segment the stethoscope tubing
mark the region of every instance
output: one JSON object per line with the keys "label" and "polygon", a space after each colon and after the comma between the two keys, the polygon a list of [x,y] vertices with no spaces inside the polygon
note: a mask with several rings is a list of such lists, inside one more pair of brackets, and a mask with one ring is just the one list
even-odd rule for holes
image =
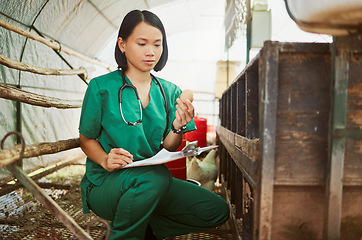
{"label": "stethoscope tubing", "polygon": [[[119,96],[120,110],[123,121],[127,124],[131,126],[139,125],[141,123],[143,118],[142,114],[143,114],[141,102],[138,92],[135,86],[132,85],[127,83],[124,78],[123,81],[124,79],[122,87],[120,88],[118,96]],[[138,100],[140,111],[140,119],[135,122],[131,123],[133,122],[126,121],[126,120],[123,113],[122,106],[122,91],[126,88],[132,88],[134,91],[136,95],[137,100]]]}
{"label": "stethoscope tubing", "polygon": [[[118,72],[121,76],[123,83],[123,84],[119,90],[118,96],[119,98],[120,108],[120,112],[123,120],[127,125],[134,126],[138,125],[143,122],[142,121],[143,116],[142,105],[138,92],[136,87],[132,85],[127,83],[125,75],[123,71],[119,70],[118,71]],[[122,91],[126,88],[132,88],[134,91],[136,95],[137,100],[139,104],[140,112],[140,119],[135,122],[129,122],[125,119],[122,108]],[[169,127],[169,116],[168,101],[167,101],[165,92],[161,84],[157,78],[154,75],[150,74],[152,78],[156,81],[159,86],[165,102],[166,120],[166,127],[162,137],[161,146],[162,144],[164,139],[165,139],[168,127]]]}

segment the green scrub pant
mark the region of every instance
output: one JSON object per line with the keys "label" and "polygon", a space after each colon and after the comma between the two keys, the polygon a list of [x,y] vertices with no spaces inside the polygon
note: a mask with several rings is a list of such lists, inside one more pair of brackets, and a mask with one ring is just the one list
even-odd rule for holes
{"label": "green scrub pant", "polygon": [[158,239],[185,234],[219,226],[226,222],[229,216],[229,209],[228,205],[223,198],[206,189],[189,182],[173,178],[165,165],[157,165],[155,166],[148,166],[131,168],[113,172],[105,179],[101,186],[93,186],[88,195],[88,205],[95,214],[104,219],[112,221],[110,225],[111,229],[110,239],[126,239],[139,240],[144,239],[147,226],[149,224]]}

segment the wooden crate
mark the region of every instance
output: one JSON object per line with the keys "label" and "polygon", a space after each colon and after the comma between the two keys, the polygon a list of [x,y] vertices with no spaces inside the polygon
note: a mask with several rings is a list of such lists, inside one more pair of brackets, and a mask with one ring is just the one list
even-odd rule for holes
{"label": "wooden crate", "polygon": [[[218,130],[220,149],[220,172],[226,181],[231,193],[231,201],[236,207],[236,218],[243,218],[242,235],[243,239],[359,239],[362,235],[362,142],[361,138],[362,120],[362,53],[360,40],[341,39],[336,49],[335,44],[265,42],[264,47],[254,60],[249,64],[224,93],[220,101],[220,124]],[[343,118],[344,109],[346,118],[345,126],[338,134],[338,118]],[[341,99],[334,89],[335,84],[338,93],[341,88],[342,96],[346,96],[346,106],[340,105]],[[349,81],[335,81],[333,77],[342,75]],[[343,91],[342,83],[348,83]]]}

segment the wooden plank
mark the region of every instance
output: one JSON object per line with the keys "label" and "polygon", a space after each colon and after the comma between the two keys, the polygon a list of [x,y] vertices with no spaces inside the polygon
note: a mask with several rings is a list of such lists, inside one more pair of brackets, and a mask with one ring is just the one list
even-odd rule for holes
{"label": "wooden plank", "polygon": [[221,125],[225,127],[227,126],[227,93],[225,92],[222,98],[222,112],[223,116]]}
{"label": "wooden plank", "polygon": [[255,61],[248,69],[246,73],[246,81],[245,79],[246,85],[246,134],[245,136],[249,138],[259,138],[259,85],[258,87],[259,81],[259,68],[258,61]]}
{"label": "wooden plank", "polygon": [[[325,235],[327,240],[336,240],[340,239],[340,233],[342,210],[343,178],[344,170],[345,138],[331,135],[330,143],[329,147],[330,155],[328,160],[326,182],[326,199],[325,222]],[[334,40],[332,47],[332,65],[334,69],[332,94],[333,98],[333,108],[332,108],[330,132],[332,133],[336,129],[344,130],[346,127],[347,103],[348,96],[349,62],[350,60],[349,49],[341,46],[340,42],[344,39],[336,37]]]}
{"label": "wooden plank", "polygon": [[[230,211],[230,220],[232,221],[228,221],[231,223],[231,228],[233,232],[233,237],[237,240],[242,240],[241,238],[241,234],[238,229],[237,224],[236,218],[234,213],[232,212],[234,211]],[[223,175],[221,175],[221,181],[222,187],[225,193],[225,199],[228,204],[230,209],[232,209],[232,206],[229,194],[228,193],[228,189],[226,186],[225,179]]]}
{"label": "wooden plank", "polygon": [[246,132],[246,106],[245,87],[245,77],[244,75],[240,77],[237,82],[237,95],[236,99],[237,105],[237,124],[236,133],[240,135],[245,136]]}
{"label": "wooden plank", "polygon": [[218,129],[218,134],[222,136],[227,141],[229,145],[233,145],[238,148],[253,161],[257,161],[259,157],[259,139],[250,139],[239,135],[225,128],[226,127],[219,126]]}
{"label": "wooden plank", "polygon": [[227,150],[227,159],[226,157],[227,161],[227,179],[226,177],[228,189],[231,189],[232,187],[232,179],[233,161],[231,157],[231,156]]}
{"label": "wooden plank", "polygon": [[222,96],[219,100],[219,111],[220,125],[223,126],[224,126],[224,97]]}
{"label": "wooden plank", "polygon": [[230,186],[231,204],[232,202],[235,206],[237,203],[237,186],[238,184],[236,176],[236,171],[238,171],[238,169],[235,164],[235,162],[231,159],[229,159],[230,165],[230,170],[229,168],[230,174]]}
{"label": "wooden plank", "polygon": [[243,184],[243,218],[242,216],[243,223],[242,227],[243,239],[253,239],[254,222],[255,222],[253,217],[255,210],[256,212],[254,205],[254,190],[251,188],[249,183],[243,178],[242,182]]}
{"label": "wooden plank", "polygon": [[238,96],[237,95],[237,83],[230,88],[231,91],[229,92],[231,93],[230,98],[231,98],[229,103],[231,107],[231,111],[230,116],[231,126],[230,130],[234,132],[236,132],[237,126],[237,119],[238,101],[236,100]]}
{"label": "wooden plank", "polygon": [[345,154],[344,174],[343,178],[343,182],[345,186],[362,186],[362,165],[361,161],[362,157],[362,140],[358,139],[346,139]]}
{"label": "wooden plank", "polygon": [[237,146],[236,148],[234,142],[235,136],[236,135],[224,127],[218,126],[217,131],[220,140],[225,147],[227,151],[231,156],[236,165],[244,175],[245,177],[252,186],[255,186],[257,177],[257,173],[258,161],[251,160],[249,156],[248,156],[240,149]]}
{"label": "wooden plank", "polygon": [[230,87],[225,93],[225,97],[226,97],[224,105],[226,109],[225,121],[225,125],[224,126],[228,129],[232,128],[231,127],[231,103],[230,105],[231,99],[231,92]]}
{"label": "wooden plank", "polygon": [[256,190],[256,201],[257,227],[255,225],[254,234],[258,240],[270,240],[272,231],[273,194],[274,176],[275,148],[276,135],[277,117],[278,75],[278,65],[279,51],[277,42],[266,41],[262,50],[259,66],[260,66],[259,71],[260,80],[259,78],[260,114],[260,162],[258,174],[258,184]]}
{"label": "wooden plank", "polygon": [[276,139],[275,176],[275,184],[292,185],[325,185],[325,173],[328,151],[328,130],[330,103],[330,84],[331,80],[330,57],[330,52],[305,52],[299,47],[299,51],[295,51],[289,48],[290,52],[284,52],[279,54],[279,72],[278,103]]}
{"label": "wooden plank", "polygon": [[299,187],[291,186],[275,186],[274,191],[272,233],[272,239],[294,240],[301,239],[326,240],[322,237],[323,229],[324,202],[325,196],[325,191],[324,186],[303,186]]}
{"label": "wooden plank", "polygon": [[218,137],[217,142],[218,142],[219,160],[219,179],[221,179],[221,175],[226,175],[226,153],[225,155],[226,150],[224,146]]}
{"label": "wooden plank", "polygon": [[308,43],[290,42],[280,42],[279,44],[278,42],[279,49],[279,53],[306,53],[310,54],[311,53],[322,54],[329,53],[330,51],[330,44],[328,43]]}
{"label": "wooden plank", "polygon": [[251,139],[235,134],[235,146],[242,150],[249,158],[255,161],[257,161],[259,157],[259,139]]}
{"label": "wooden plank", "polygon": [[[348,91],[347,110],[346,128],[350,130],[350,133],[357,135],[357,131],[362,132],[362,81],[361,77],[362,73],[362,50],[360,51],[353,51],[350,53],[349,72]],[[344,176],[343,180],[345,185],[357,185],[362,186],[362,139],[346,139],[345,162]],[[354,137],[350,135],[347,138]]]}
{"label": "wooden plank", "polygon": [[241,219],[242,218],[243,200],[243,179],[241,171],[236,167],[234,172],[236,177],[236,189],[235,196],[236,202],[235,207],[236,209],[235,214],[237,219]]}

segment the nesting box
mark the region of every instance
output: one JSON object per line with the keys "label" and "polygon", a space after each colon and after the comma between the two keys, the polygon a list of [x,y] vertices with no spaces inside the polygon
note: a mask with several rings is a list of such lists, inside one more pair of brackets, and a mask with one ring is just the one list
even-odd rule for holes
{"label": "nesting box", "polygon": [[360,239],[362,219],[362,119],[362,52],[360,40],[347,38],[340,41],[336,49],[334,44],[266,42],[260,53],[247,66],[223,94],[220,100],[220,123],[218,127],[221,175],[231,193],[230,199],[235,208],[236,218],[242,218],[242,239],[301,239],[296,236],[305,236],[309,239]]}

